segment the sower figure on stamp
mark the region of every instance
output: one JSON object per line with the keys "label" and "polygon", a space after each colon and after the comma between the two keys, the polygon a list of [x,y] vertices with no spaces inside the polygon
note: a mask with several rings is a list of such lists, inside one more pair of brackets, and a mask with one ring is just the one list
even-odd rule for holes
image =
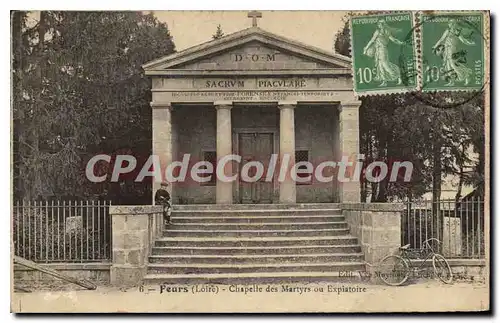
{"label": "sower figure on stamp", "polygon": [[449,82],[444,85],[447,86],[453,86],[455,81],[462,82],[466,85],[468,85],[470,76],[472,75],[472,69],[467,67],[467,59],[466,55],[467,51],[463,50],[459,51],[458,48],[460,43],[470,46],[476,45],[475,44],[474,40],[467,38],[472,36],[472,31],[470,31],[469,36],[465,35],[463,29],[455,19],[449,19],[448,27],[440,38],[432,48],[434,53],[443,59],[444,78]]}
{"label": "sower figure on stamp", "polygon": [[162,205],[163,207],[163,216],[164,224],[167,225],[171,224],[170,218],[171,210],[171,205],[170,200],[171,198],[169,193],[167,190],[168,185],[166,182],[162,182],[160,188],[156,191],[155,196],[155,204],[158,205]]}
{"label": "sower figure on stamp", "polygon": [[389,60],[389,56],[388,45],[389,41],[399,45],[404,45],[404,42],[394,37],[395,33],[401,30],[389,26],[385,20],[379,20],[377,24],[377,28],[369,42],[366,45],[363,50],[363,54],[374,58],[376,73],[374,79],[383,82],[378,86],[386,86],[388,81],[396,81],[399,86],[402,82],[400,68]]}

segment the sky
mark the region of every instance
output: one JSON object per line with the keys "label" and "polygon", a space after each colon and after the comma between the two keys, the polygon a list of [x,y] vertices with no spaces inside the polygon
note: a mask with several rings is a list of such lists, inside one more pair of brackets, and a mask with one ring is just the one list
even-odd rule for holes
{"label": "sky", "polygon": [[[262,11],[262,18],[258,18],[258,26],[269,32],[326,50],[332,51],[335,34],[345,25],[342,19],[348,11]],[[252,26],[252,19],[247,17],[248,11],[153,11],[159,20],[167,23],[177,49],[179,51],[210,40],[215,32],[219,23],[223,31],[226,35]]]}

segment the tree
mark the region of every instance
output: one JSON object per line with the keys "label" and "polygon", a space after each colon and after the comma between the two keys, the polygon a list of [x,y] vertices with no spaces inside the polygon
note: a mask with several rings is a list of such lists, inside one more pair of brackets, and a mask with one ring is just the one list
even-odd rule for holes
{"label": "tree", "polygon": [[343,18],[344,24],[343,28],[338,31],[337,32],[335,36],[334,47],[334,51],[339,54],[346,56],[351,57],[350,50],[350,38],[349,25],[348,21],[347,16]]}
{"label": "tree", "polygon": [[[151,114],[149,106],[151,99],[150,82],[143,73],[141,65],[148,61],[173,52],[175,48],[166,25],[158,21],[153,15],[131,12],[66,12],[49,11],[40,13],[15,12],[12,17],[13,26],[13,97],[15,198],[61,197],[66,196],[82,198],[93,196],[108,198],[120,185],[106,182],[102,185],[91,183],[85,177],[86,161],[95,154],[104,153],[111,155],[120,149],[127,149],[137,155],[149,155],[151,151]],[[150,184],[144,182],[137,192],[149,196]],[[38,18],[34,26],[27,25],[27,16]],[[36,176],[40,176],[40,185],[36,185]]]}
{"label": "tree", "polygon": [[222,38],[224,35],[224,31],[223,33],[220,23],[217,27],[215,34],[212,35],[212,39],[214,39],[214,40]]}

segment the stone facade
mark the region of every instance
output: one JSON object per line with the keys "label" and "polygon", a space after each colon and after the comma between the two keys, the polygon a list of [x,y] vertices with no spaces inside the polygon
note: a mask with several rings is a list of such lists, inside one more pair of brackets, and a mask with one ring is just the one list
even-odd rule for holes
{"label": "stone facade", "polygon": [[[43,264],[43,266],[56,270],[61,273],[71,276],[78,279],[85,279],[98,284],[108,284],[110,281],[110,271],[111,263],[51,263],[49,264]],[[56,281],[60,281],[60,279],[45,273],[19,265],[14,265],[14,279],[21,281],[47,282]]]}
{"label": "stone facade", "polygon": [[112,218],[112,265],[110,269],[110,281],[112,285],[136,285],[140,283],[146,271],[150,249],[155,239],[161,234],[162,226],[162,206],[110,206],[110,214]]}
{"label": "stone facade", "polygon": [[[257,27],[252,27],[210,42],[158,59],[143,66],[146,74],[152,77],[153,139],[153,154],[160,156],[162,166],[180,158],[185,153],[190,153],[196,161],[200,160],[205,150],[215,151],[218,159],[231,153],[238,154],[238,132],[264,132],[272,135],[272,151],[281,157],[288,155],[293,166],[296,151],[308,151],[310,161],[338,161],[343,154],[354,159],[359,151],[359,102],[355,97],[352,89],[351,62],[349,58],[302,44],[265,31]],[[314,182],[309,185],[298,185],[287,175],[284,180],[273,184],[271,197],[251,197],[253,202],[268,203],[359,202],[359,183],[322,183]],[[218,180],[215,186],[186,183],[173,183],[170,189],[175,203],[215,203],[219,204],[248,203],[248,199],[240,199],[238,183],[228,183]],[[224,173],[233,174],[238,165],[228,163]]]}
{"label": "stone facade", "polygon": [[367,271],[385,256],[397,252],[401,244],[401,213],[403,209],[403,204],[373,203],[344,203],[340,205],[349,225],[351,233],[358,238],[368,266]]}
{"label": "stone facade", "polygon": [[[486,261],[483,259],[447,259],[448,262],[452,270],[453,276],[453,281],[458,282],[485,282],[487,276],[489,276],[487,270]],[[412,260],[412,264],[417,267],[421,265],[422,260]],[[432,262],[428,260],[425,266],[432,268]]]}
{"label": "stone facade", "polygon": [[[193,106],[191,107],[180,107],[173,110],[173,122],[176,126],[174,137],[176,137],[175,145],[177,149],[174,152],[175,160],[181,160],[184,154],[191,154],[191,162],[190,166],[199,161],[203,160],[203,151],[216,151],[216,110],[211,106]],[[216,191],[216,186],[204,185],[189,180],[182,183],[172,183],[172,199],[174,204],[211,204],[215,203]]]}
{"label": "stone facade", "polygon": [[[335,137],[337,136],[339,111],[336,107],[324,106],[300,106],[295,109],[295,149],[309,151],[309,160],[315,165],[327,160],[335,160]],[[180,107],[172,110],[172,123],[178,127],[172,131],[173,143],[173,159],[181,161],[184,154],[191,154],[191,165],[203,159],[203,151],[216,151],[216,110],[210,107],[200,106]],[[274,152],[278,154],[280,110],[276,107],[256,107],[235,107],[231,109],[232,117],[233,154],[238,154],[237,147],[237,137],[238,133],[252,129],[264,131],[271,131],[276,134]],[[172,197],[174,204],[211,204],[216,203],[216,187],[192,181],[188,180],[183,183],[173,183]],[[330,203],[339,201],[337,182],[323,183],[313,179],[310,183],[302,185],[296,185],[296,203]],[[236,204],[239,199],[236,184],[233,188],[233,200]],[[279,202],[279,188],[277,184],[274,200]],[[324,176],[331,175],[326,168]],[[236,172],[236,167],[232,172]]]}

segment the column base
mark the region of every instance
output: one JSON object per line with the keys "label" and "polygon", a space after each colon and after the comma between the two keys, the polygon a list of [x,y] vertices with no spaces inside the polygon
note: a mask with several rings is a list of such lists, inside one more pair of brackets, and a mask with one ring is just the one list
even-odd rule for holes
{"label": "column base", "polygon": [[225,183],[227,182],[217,182],[216,191],[216,204],[233,204],[233,197],[232,184],[231,182]]}
{"label": "column base", "polygon": [[342,183],[340,195],[340,199],[341,203],[360,203],[360,183],[358,182],[345,182],[347,183]]}
{"label": "column base", "polygon": [[281,196],[280,194],[279,203],[282,204],[296,204],[296,199],[295,195],[291,196],[287,195],[285,196]]}
{"label": "column base", "polygon": [[341,195],[341,203],[360,203],[360,192],[358,191],[348,191],[346,192],[342,192]]}

